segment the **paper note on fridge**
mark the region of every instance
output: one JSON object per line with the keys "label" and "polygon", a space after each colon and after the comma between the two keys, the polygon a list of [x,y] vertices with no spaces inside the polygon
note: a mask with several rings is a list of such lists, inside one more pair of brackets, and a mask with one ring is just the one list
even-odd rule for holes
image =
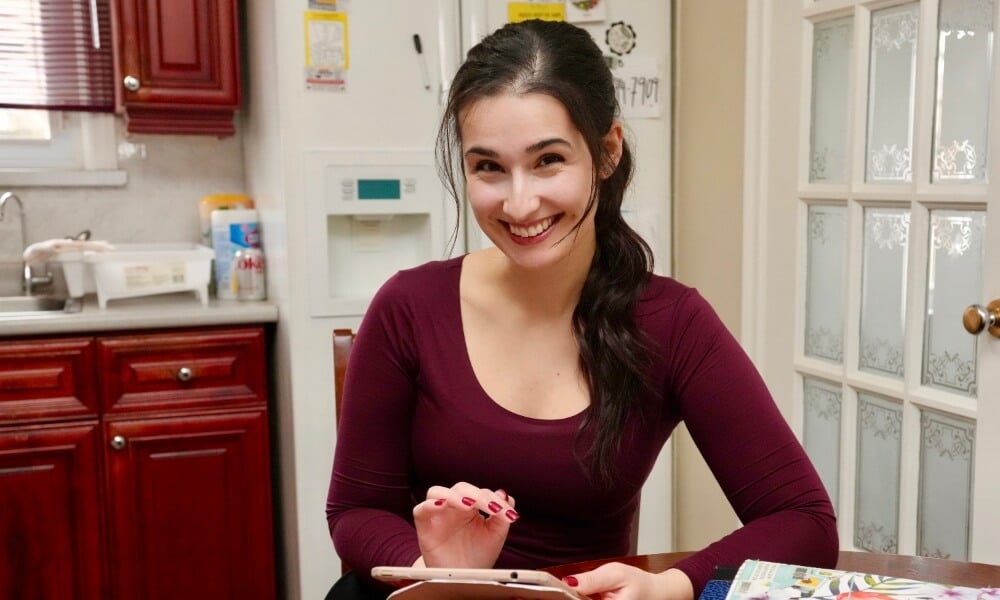
{"label": "paper note on fridge", "polygon": [[615,58],[615,64],[612,71],[619,103],[624,118],[661,118],[661,95],[669,92],[667,86],[662,84],[656,59],[651,56],[636,56],[629,55]]}

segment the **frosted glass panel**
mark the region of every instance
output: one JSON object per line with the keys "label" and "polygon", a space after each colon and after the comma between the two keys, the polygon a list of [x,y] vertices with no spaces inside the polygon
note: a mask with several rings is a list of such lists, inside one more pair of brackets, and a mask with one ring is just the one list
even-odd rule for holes
{"label": "frosted glass panel", "polygon": [[922,383],[965,393],[974,397],[977,389],[976,355],[977,337],[967,333],[961,325],[961,315],[967,306],[982,296],[983,244],[985,213],[980,211],[933,210],[930,214],[930,228],[928,277]]}
{"label": "frosted glass panel", "polygon": [[946,181],[986,182],[987,177],[988,113],[992,63],[994,0],[941,0],[939,6],[934,142],[932,181]]}
{"label": "frosted glass panel", "polygon": [[925,410],[921,417],[921,438],[920,483],[918,506],[918,534],[917,547],[919,555],[958,560],[968,560],[973,453],[975,426],[969,421]]}
{"label": "frosted glass panel", "polygon": [[855,515],[854,542],[857,547],[870,551],[884,553],[896,553],[898,544],[898,513],[901,443],[902,409],[898,404],[859,392],[858,408],[857,483],[855,501]]}
{"label": "frosted glass panel", "polygon": [[903,343],[908,240],[910,219],[910,214],[907,210],[890,208],[865,208],[864,213],[864,229],[862,276],[862,295],[859,364],[859,368],[899,377],[903,376]]}
{"label": "frosted glass panel", "polygon": [[848,112],[849,64],[852,46],[853,20],[849,17],[816,24],[813,33],[813,43],[810,160],[809,182],[845,182],[847,177]]}
{"label": "frosted glass panel", "polygon": [[807,229],[806,319],[804,349],[805,355],[841,362],[843,353],[843,266],[845,258],[845,231],[846,209],[840,206],[811,205],[808,210]]}
{"label": "frosted glass panel", "polygon": [[868,117],[866,182],[910,182],[912,174],[912,138],[916,45],[920,9],[916,2],[872,12],[871,21],[871,38],[869,64]]}
{"label": "frosted glass panel", "polygon": [[804,414],[803,445],[809,457],[816,468],[827,491],[836,508],[839,491],[841,412],[842,400],[840,387],[817,379],[806,377],[804,381]]}

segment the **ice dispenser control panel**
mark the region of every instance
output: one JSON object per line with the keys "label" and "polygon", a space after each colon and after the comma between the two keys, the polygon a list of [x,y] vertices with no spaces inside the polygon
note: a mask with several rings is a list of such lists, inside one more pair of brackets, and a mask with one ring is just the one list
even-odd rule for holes
{"label": "ice dispenser control panel", "polygon": [[358,200],[362,201],[375,200],[401,200],[406,196],[411,196],[417,192],[417,180],[413,177],[405,178],[345,178],[341,180],[341,190],[342,200],[347,201]]}
{"label": "ice dispenser control panel", "polygon": [[395,164],[369,164],[344,165],[326,164],[325,170],[327,214],[426,214],[438,211],[442,200],[440,183],[433,163],[428,165],[399,163]]}

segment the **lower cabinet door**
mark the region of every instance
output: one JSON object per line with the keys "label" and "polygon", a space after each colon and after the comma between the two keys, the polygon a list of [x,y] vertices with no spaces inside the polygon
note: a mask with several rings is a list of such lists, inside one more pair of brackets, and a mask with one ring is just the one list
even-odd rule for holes
{"label": "lower cabinet door", "polygon": [[98,426],[96,421],[81,423],[0,428],[0,558],[0,598],[65,599],[69,598],[95,600],[102,598],[102,548],[99,491]]}
{"label": "lower cabinet door", "polygon": [[109,564],[112,599],[213,599],[227,598],[270,599],[275,595],[267,416],[263,409],[223,414],[106,421],[104,427],[108,473],[109,519],[112,539]]}

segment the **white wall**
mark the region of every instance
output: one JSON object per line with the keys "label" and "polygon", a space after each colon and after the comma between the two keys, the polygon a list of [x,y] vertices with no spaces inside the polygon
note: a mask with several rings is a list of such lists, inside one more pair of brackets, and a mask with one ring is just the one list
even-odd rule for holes
{"label": "white wall", "polygon": [[[740,332],[741,294],[744,74],[746,5],[732,0],[675,0],[674,227],[674,274],[679,280],[700,290],[732,332]],[[737,518],[683,426],[675,433],[675,547],[679,550],[697,550],[739,526]]]}

